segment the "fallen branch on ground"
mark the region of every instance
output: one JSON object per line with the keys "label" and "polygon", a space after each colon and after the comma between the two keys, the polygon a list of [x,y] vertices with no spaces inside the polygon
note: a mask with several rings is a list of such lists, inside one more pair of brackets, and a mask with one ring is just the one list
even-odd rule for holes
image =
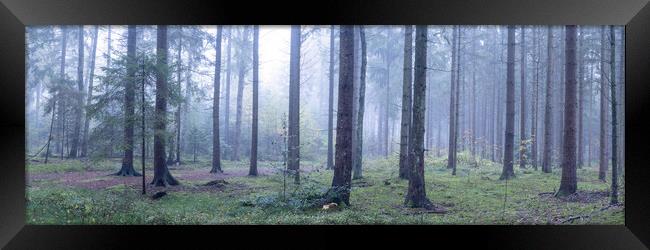
{"label": "fallen branch on ground", "polygon": [[611,204],[609,205],[604,207],[598,210],[594,211],[589,214],[585,215],[574,216],[570,217],[565,220],[560,222],[562,224],[569,222],[572,222],[578,219],[584,219],[589,218],[597,214],[609,209],[613,207],[619,206],[618,204],[616,205],[611,205]]}

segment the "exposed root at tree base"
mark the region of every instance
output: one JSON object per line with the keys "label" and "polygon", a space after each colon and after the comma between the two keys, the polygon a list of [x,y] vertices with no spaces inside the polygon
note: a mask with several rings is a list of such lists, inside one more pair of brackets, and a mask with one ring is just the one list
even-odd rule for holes
{"label": "exposed root at tree base", "polygon": [[121,170],[113,174],[110,175],[115,176],[120,176],[124,177],[131,176],[141,176],[143,175],[133,170]]}
{"label": "exposed root at tree base", "polygon": [[427,201],[419,207],[410,207],[406,206],[402,208],[405,209],[405,214],[422,214],[426,213],[441,214],[446,214],[448,211],[446,207],[440,204],[435,204],[429,201]]}

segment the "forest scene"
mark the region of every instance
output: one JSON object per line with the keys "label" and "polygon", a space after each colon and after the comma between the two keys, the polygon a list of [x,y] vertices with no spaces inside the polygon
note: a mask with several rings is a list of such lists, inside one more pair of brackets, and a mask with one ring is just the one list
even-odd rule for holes
{"label": "forest scene", "polygon": [[403,25],[399,26],[303,25],[280,26],[68,25],[64,26],[30,26],[26,27],[25,153],[27,224],[503,224],[567,225],[576,224],[624,224],[625,184],[624,112],[625,26],[555,26]]}

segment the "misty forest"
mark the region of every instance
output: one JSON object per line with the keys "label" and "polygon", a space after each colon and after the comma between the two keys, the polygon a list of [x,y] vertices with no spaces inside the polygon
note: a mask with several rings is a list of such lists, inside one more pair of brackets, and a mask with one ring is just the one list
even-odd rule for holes
{"label": "misty forest", "polygon": [[442,26],[438,25],[374,26],[187,26],[161,25],[87,26],[28,26],[26,30],[26,180],[27,224],[624,224],[624,73],[624,26]]}

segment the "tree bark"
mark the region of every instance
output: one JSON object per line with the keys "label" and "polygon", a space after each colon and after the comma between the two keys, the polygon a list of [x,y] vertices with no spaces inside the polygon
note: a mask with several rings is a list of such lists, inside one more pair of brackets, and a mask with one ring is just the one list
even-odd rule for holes
{"label": "tree bark", "polygon": [[514,74],[515,33],[515,27],[509,24],[508,29],[507,60],[506,92],[506,114],[504,156],[503,169],[499,180],[511,179],[515,176],[513,168],[514,160],[514,122],[515,112],[514,101],[515,97]]}
{"label": "tree bark", "polygon": [[291,40],[290,63],[290,86],[289,109],[289,135],[288,154],[289,160],[288,169],[294,173],[294,181],[299,184],[300,178],[299,170],[300,162],[300,123],[299,119],[300,111],[300,64],[301,42],[301,27],[298,25],[291,25]]}
{"label": "tree bark", "polygon": [[253,29],[253,81],[252,85],[253,90],[252,117],[252,124],[251,147],[250,164],[249,175],[253,176],[257,176],[257,160],[258,138],[258,87],[259,83],[258,76],[258,72],[259,56],[258,52],[259,34],[259,27],[257,24]]}
{"label": "tree bark", "polygon": [[565,107],[564,118],[562,170],[561,184],[555,196],[566,196],[575,193],[577,189],[576,162],[576,134],[577,126],[576,122],[577,100],[577,86],[576,73],[577,69],[576,54],[576,25],[567,25],[565,31],[566,36],[565,55],[566,59],[565,74]]}
{"label": "tree bark", "polygon": [[399,173],[399,177],[403,179],[409,179],[409,174],[408,167],[409,151],[408,147],[409,143],[409,134],[411,122],[411,113],[412,115],[411,107],[412,103],[411,99],[412,91],[412,58],[413,54],[412,41],[413,32],[411,24],[410,25],[405,26],[404,51],[403,78],[402,109],[400,139]]}
{"label": "tree bark", "polygon": [[408,190],[405,201],[405,205],[409,207],[420,207],[429,208],[433,207],[426,195],[424,173],[424,134],[425,130],[424,126],[425,118],[426,77],[427,31],[427,25],[416,25],[415,52],[413,110],[413,125],[410,143],[410,150],[411,158],[409,171],[410,173]]}
{"label": "tree bark", "polygon": [[610,50],[611,48],[610,57],[610,85],[611,97],[612,127],[612,177],[611,188],[612,192],[611,197],[610,204],[618,204],[618,159],[617,122],[617,109],[616,80],[616,64],[615,57],[616,51],[614,26],[610,24]]}
{"label": "tree bark", "polygon": [[605,182],[607,173],[608,165],[608,161],[606,157],[607,145],[607,137],[606,133],[607,121],[607,87],[605,75],[605,42],[606,44],[605,26],[601,26],[601,30],[600,65],[600,126],[599,169],[599,180]]}
{"label": "tree bark", "polygon": [[330,202],[350,204],[349,200],[350,196],[352,161],[352,153],[353,149],[351,143],[353,134],[352,133],[353,100],[354,100],[353,86],[354,76],[354,43],[353,26],[340,26],[339,67],[339,79],[338,90],[336,146],[335,157],[334,174],[332,182],[332,186],[328,193]]}
{"label": "tree bark", "polygon": [[455,26],[452,33],[452,47],[451,70],[450,93],[450,106],[449,133],[448,158],[447,169],[454,169],[456,164],[456,154],[455,150],[456,146],[456,139],[455,135],[456,133],[455,114],[456,116],[455,107],[456,107],[455,103],[456,101],[455,96],[456,88],[457,88],[456,84],[457,52],[457,40],[458,26]]}
{"label": "tree bark", "polygon": [[553,119],[552,108],[552,97],[553,99],[551,82],[553,64],[552,66],[553,58],[552,59],[553,48],[552,50],[553,45],[552,41],[553,37],[551,26],[547,26],[547,57],[545,97],[545,104],[544,127],[544,147],[542,159],[542,171],[545,173],[552,173],[551,162],[551,149],[553,145],[552,123]]}
{"label": "tree bark", "polygon": [[83,113],[83,91],[84,86],[83,82],[84,46],[84,28],[80,25],[78,28],[78,53],[77,76],[77,87],[78,87],[75,100],[76,99],[74,123],[72,139],[71,147],[69,153],[68,158],[77,158],[77,155],[80,142],[81,126],[81,121]]}
{"label": "tree bark", "polygon": [[212,152],[212,168],[210,173],[222,173],[221,164],[221,153],[219,123],[220,88],[221,72],[221,53],[222,31],[222,27],[220,24],[217,28],[217,32],[215,42],[215,63],[213,91],[213,111],[212,115],[213,121],[213,128],[212,141],[213,145]]}
{"label": "tree bark", "polygon": [[334,118],[333,114],[334,92],[334,61],[335,39],[335,29],[333,24],[330,28],[330,40],[329,63],[329,83],[328,116],[328,142],[327,169],[332,169],[334,162],[334,153],[333,130],[333,124]]}
{"label": "tree bark", "polygon": [[583,165],[584,147],[584,83],[584,64],[583,45],[583,41],[584,31],[582,26],[579,27],[578,43],[577,47],[576,52],[578,58],[577,60],[579,73],[578,74],[578,91],[578,124],[577,128],[578,132],[577,143],[577,167],[581,169]]}
{"label": "tree bark", "polygon": [[356,121],[357,123],[356,134],[356,138],[355,149],[356,151],[354,155],[357,158],[354,160],[353,173],[353,179],[358,179],[363,178],[362,171],[363,149],[363,125],[365,109],[366,67],[367,69],[367,47],[366,43],[364,27],[359,25],[359,34],[361,45],[361,63],[360,74],[358,100],[357,117]]}
{"label": "tree bark", "polygon": [[460,96],[461,70],[461,54],[462,50],[461,45],[461,37],[462,31],[460,26],[458,26],[457,50],[456,71],[455,84],[454,111],[454,131],[453,138],[454,145],[452,149],[454,157],[453,162],[452,175],[456,175],[457,163],[457,154],[458,146],[459,128]]}
{"label": "tree bark", "polygon": [[[175,134],[176,140],[174,140],[174,135],[169,136],[171,137],[168,163],[169,166],[175,162],[180,165],[181,161],[181,122],[182,120],[181,115],[182,101],[179,101],[174,114],[175,124]],[[181,85],[182,60],[183,40],[182,42],[183,34],[183,27],[178,25],[178,36],[177,71],[177,91],[180,95],[182,86]],[[174,161],[174,150],[174,146],[176,150],[176,158]],[[186,83],[189,87],[189,77]],[[187,112],[187,105],[184,106]]]}
{"label": "tree bark", "polygon": [[[92,48],[90,58],[90,63],[88,79],[88,86],[86,103],[86,107],[90,106],[92,100],[94,73],[96,52],[98,36],[98,26],[95,26],[94,29],[92,41]],[[86,157],[87,155],[89,140],[88,142],[89,130],[90,116],[86,113],[84,124],[83,135],[81,147],[81,157]]]}
{"label": "tree bark", "polygon": [[390,47],[389,49],[390,43],[390,33],[387,28],[386,33],[385,55],[386,65],[386,88],[384,116],[384,127],[383,125],[384,133],[383,137],[384,141],[384,154],[385,158],[388,158],[390,151],[389,144],[390,140],[389,127],[390,103],[390,72],[391,64]]}
{"label": "tree bark", "polygon": [[539,67],[541,56],[541,52],[539,44],[538,37],[539,30],[536,27],[533,34],[533,40],[534,44],[533,47],[535,50],[535,70],[534,85],[533,96],[532,109],[531,132],[531,163],[534,170],[538,170],[538,136],[537,131],[539,99]]}
{"label": "tree bark", "polygon": [[136,82],[135,75],[137,69],[136,50],[136,25],[128,25],[127,46],[127,75],[124,82],[125,86],[124,107],[124,154],[122,160],[122,164],[121,169],[114,175],[123,176],[140,176],[140,174],[136,172],[133,165],[134,147],[134,125],[136,117],[135,116],[135,86]]}
{"label": "tree bark", "polygon": [[[246,67],[244,59],[246,52],[241,52],[238,63],[238,81],[236,101],[236,115],[235,128],[233,142],[232,160],[236,161],[240,161],[241,132],[242,121],[243,103],[244,80]],[[247,51],[248,28],[244,27],[241,40],[243,44],[240,44],[240,51]]]}
{"label": "tree bark", "polygon": [[167,100],[168,92],[167,73],[166,68],[168,67],[167,62],[167,25],[157,25],[157,47],[156,52],[157,56],[156,79],[155,119],[154,120],[154,176],[151,184],[156,186],[179,185],[178,181],[172,176],[167,167],[165,160],[165,145],[167,117]]}
{"label": "tree bark", "polygon": [[526,139],[527,141],[526,126],[526,67],[526,52],[525,33],[525,29],[523,25],[521,28],[521,64],[520,99],[520,142],[519,151],[519,168],[526,168],[527,161],[526,163],[527,146]]}
{"label": "tree bark", "polygon": [[62,34],[61,47],[61,59],[59,75],[60,78],[59,81],[60,88],[57,92],[57,96],[59,107],[58,113],[56,116],[58,125],[60,130],[58,138],[60,144],[55,144],[55,151],[60,152],[61,157],[59,158],[63,159],[63,155],[64,147],[63,148],[64,139],[65,113],[66,99],[63,94],[62,89],[66,84],[65,62],[67,49],[67,40],[68,32],[66,27],[62,26],[61,29]]}
{"label": "tree bark", "polygon": [[225,92],[224,123],[224,139],[226,146],[224,150],[224,155],[226,159],[232,159],[231,139],[230,126],[230,106],[231,74],[232,66],[231,62],[232,38],[232,26],[228,28],[228,41],[226,61],[227,66],[226,77]]}

